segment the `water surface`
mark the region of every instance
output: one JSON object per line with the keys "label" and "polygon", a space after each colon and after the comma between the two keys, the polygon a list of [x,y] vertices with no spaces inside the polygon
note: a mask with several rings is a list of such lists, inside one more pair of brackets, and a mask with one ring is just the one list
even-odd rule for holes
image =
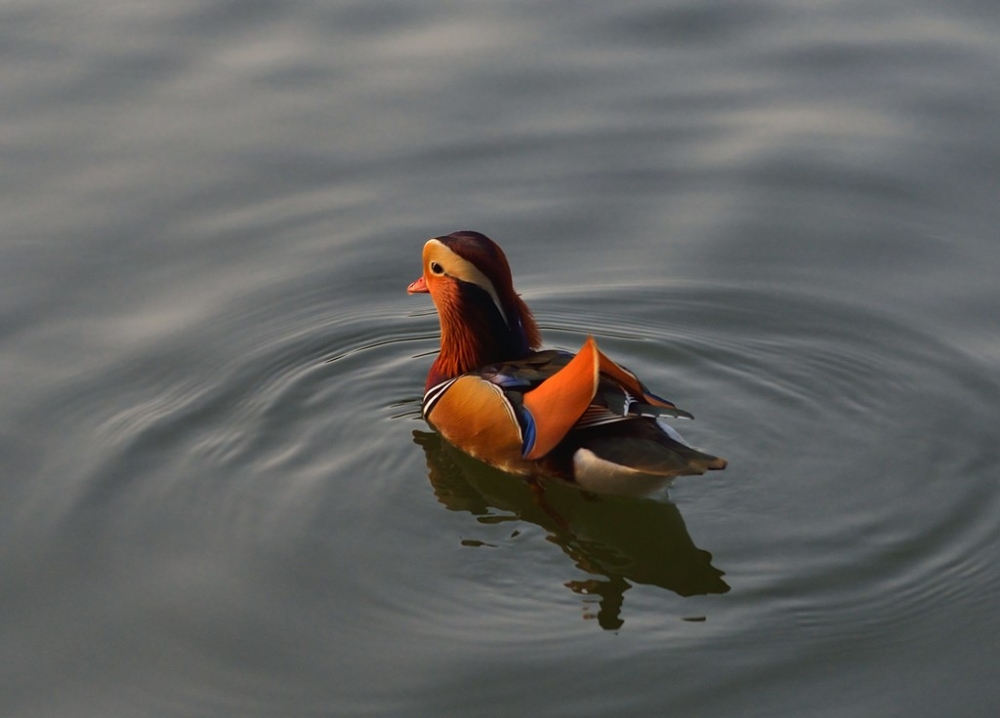
{"label": "water surface", "polygon": [[[1000,533],[996,438],[1000,400],[1000,249],[997,10],[988,2],[627,2],[577,4],[418,2],[12,2],[0,3],[0,153],[0,661],[3,716],[238,716],[645,715],[994,715],[1000,707],[996,680]],[[426,237],[475,228],[500,241],[550,346],[575,349],[592,333],[606,351],[698,418],[679,427],[689,440],[729,459],[727,471],[681,479],[648,499],[596,498],[557,485],[538,495],[449,449],[419,419],[420,390],[437,346],[437,319],[427,298],[406,296]]]}

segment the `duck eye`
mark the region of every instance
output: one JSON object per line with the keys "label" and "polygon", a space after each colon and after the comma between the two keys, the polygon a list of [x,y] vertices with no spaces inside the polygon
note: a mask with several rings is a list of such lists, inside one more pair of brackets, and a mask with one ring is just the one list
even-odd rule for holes
{"label": "duck eye", "polygon": [[436,275],[440,275],[444,273],[444,269],[439,263],[435,262],[431,262],[430,267],[432,273]]}

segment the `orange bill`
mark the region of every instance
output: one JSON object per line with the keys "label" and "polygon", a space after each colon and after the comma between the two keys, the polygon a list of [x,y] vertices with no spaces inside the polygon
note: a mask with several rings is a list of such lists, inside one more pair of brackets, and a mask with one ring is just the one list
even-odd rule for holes
{"label": "orange bill", "polygon": [[416,280],[409,284],[407,290],[408,294],[421,293],[430,293],[423,275]]}

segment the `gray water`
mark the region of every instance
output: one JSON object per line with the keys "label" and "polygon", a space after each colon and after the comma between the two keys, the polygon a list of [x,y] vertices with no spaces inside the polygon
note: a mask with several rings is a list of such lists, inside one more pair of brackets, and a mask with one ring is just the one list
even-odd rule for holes
{"label": "gray water", "polygon": [[[1000,471],[1000,201],[1000,12],[994,2],[894,1],[353,2],[18,0],[0,2],[0,716],[11,718],[73,716],[992,716],[1000,712]],[[543,504],[518,480],[479,466],[444,446],[418,417],[423,380],[437,346],[437,319],[426,296],[407,296],[425,238],[459,229],[483,230],[503,246],[549,346],[576,349],[591,332],[605,351],[698,418],[679,427],[689,440],[731,461],[727,471],[681,479],[648,499],[597,498],[552,485]]]}

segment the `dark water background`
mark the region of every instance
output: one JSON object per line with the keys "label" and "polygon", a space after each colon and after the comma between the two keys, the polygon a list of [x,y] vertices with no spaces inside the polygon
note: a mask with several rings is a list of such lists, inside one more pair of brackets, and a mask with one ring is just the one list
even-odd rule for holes
{"label": "dark water background", "polygon": [[[1000,710],[1000,374],[1000,11],[994,1],[871,1],[363,2],[17,0],[0,2],[0,716],[11,718],[74,716],[791,716],[996,716]],[[690,440],[730,459],[728,471],[679,481],[649,500],[595,499],[553,486],[543,506],[518,481],[474,465],[442,446],[417,417],[424,376],[437,345],[436,318],[426,297],[407,297],[425,238],[461,228],[481,229],[502,243],[550,345],[575,349],[592,332],[605,350],[699,418],[680,427]]]}

